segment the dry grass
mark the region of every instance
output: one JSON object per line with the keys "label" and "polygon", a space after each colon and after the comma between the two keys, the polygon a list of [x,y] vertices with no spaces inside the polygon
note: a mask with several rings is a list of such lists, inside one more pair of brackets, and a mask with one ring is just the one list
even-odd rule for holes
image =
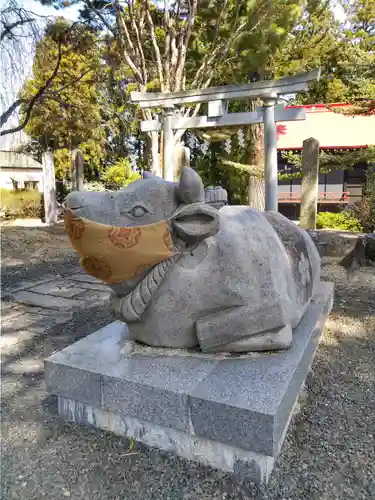
{"label": "dry grass", "polygon": [[41,213],[41,194],[37,191],[16,191],[0,188],[0,206],[7,216],[15,218],[16,217],[31,218],[36,217],[40,217]]}
{"label": "dry grass", "polygon": [[20,227],[9,225],[5,225],[1,228],[2,250],[2,265],[7,266],[22,265],[31,265],[40,263],[41,261],[62,259],[65,257],[70,257],[75,254],[65,233],[64,227],[61,223],[52,227]]}

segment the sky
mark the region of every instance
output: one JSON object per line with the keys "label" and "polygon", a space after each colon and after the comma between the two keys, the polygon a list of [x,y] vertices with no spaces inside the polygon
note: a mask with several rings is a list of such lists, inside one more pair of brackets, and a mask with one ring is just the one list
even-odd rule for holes
{"label": "sky", "polygon": [[342,22],[344,21],[346,17],[345,14],[343,7],[336,1],[332,1],[332,9],[337,20],[337,21]]}

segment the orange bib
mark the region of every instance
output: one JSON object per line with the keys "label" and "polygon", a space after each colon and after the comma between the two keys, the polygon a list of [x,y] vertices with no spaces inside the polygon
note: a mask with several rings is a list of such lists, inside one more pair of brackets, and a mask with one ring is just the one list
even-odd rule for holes
{"label": "orange bib", "polygon": [[73,247],[81,257],[80,261],[81,265],[86,272],[108,284],[113,284],[134,279],[145,270],[167,259],[176,253],[173,244],[167,221],[163,221],[148,225],[129,227],[119,227],[98,223],[75,215],[71,210],[67,209],[64,215],[65,227]]}

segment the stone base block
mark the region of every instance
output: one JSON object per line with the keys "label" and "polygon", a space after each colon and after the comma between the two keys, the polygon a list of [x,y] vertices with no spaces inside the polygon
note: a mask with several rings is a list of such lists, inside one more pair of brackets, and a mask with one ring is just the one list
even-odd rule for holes
{"label": "stone base block", "polygon": [[191,350],[182,351],[147,347],[133,342],[125,323],[115,322],[45,359],[45,372],[48,391],[57,396],[59,413],[66,420],[96,426],[179,455],[185,458],[238,474],[259,483],[267,482],[275,460],[278,455],[296,403],[312,362],[327,317],[332,306],[333,284],[322,283],[300,323],[293,333],[293,343],[290,349],[281,352],[263,353],[210,355]]}
{"label": "stone base block", "polygon": [[243,479],[249,479],[259,484],[268,482],[274,463],[275,458],[259,453],[253,452],[170,428],[157,425],[102,408],[95,408],[89,405],[58,396],[58,412],[65,421],[86,425],[92,425],[96,427],[128,438],[132,438],[146,445],[158,448],[164,451],[172,452],[185,459],[199,462],[205,465],[238,475]]}

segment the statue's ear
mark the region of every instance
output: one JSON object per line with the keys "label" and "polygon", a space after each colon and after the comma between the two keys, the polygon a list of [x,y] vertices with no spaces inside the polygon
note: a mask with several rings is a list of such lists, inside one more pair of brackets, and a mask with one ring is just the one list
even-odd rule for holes
{"label": "statue's ear", "polygon": [[219,231],[220,221],[219,212],[214,208],[212,206],[201,203],[202,204],[189,205],[172,217],[172,222],[173,232],[175,232],[179,238],[189,244],[194,244],[214,235]]}
{"label": "statue's ear", "polygon": [[205,193],[203,183],[200,177],[194,170],[189,167],[185,167],[182,171],[177,189],[179,199],[185,204],[189,204],[203,202],[205,201]]}

